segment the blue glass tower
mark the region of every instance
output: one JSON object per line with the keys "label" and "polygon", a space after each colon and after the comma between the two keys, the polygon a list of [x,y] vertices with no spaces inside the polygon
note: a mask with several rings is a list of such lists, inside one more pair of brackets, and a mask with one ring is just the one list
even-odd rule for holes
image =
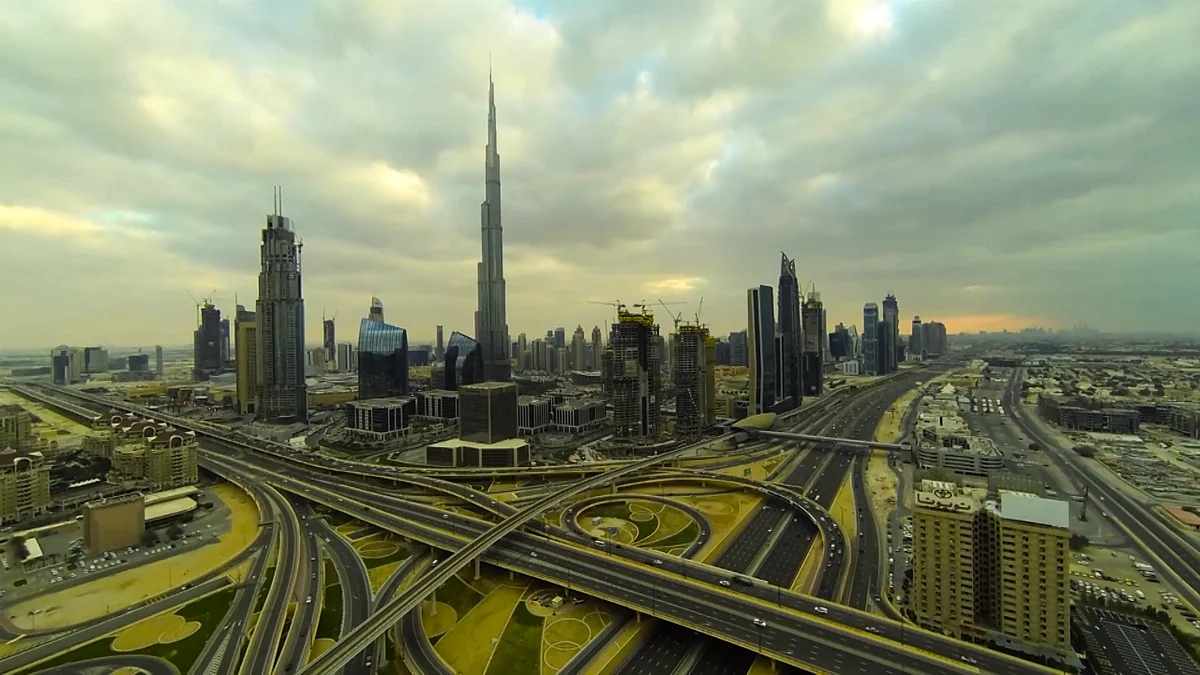
{"label": "blue glass tower", "polygon": [[359,344],[358,399],[363,399],[409,395],[408,365],[408,343],[405,329],[365,317],[360,323]]}

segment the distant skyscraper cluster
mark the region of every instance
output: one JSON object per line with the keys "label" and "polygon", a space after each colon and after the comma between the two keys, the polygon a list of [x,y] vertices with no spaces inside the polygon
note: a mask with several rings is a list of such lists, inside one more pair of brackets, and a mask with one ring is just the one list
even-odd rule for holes
{"label": "distant skyscraper cluster", "polygon": [[[803,303],[794,259],[781,253],[778,305],[772,288],[766,285],[750,288],[747,293],[748,318],[745,339],[746,360],[749,371],[748,413],[787,412],[800,406],[806,392],[821,392],[823,375],[823,308],[816,294],[811,295],[809,303]],[[736,364],[741,340],[734,333],[730,337],[730,364]]]}

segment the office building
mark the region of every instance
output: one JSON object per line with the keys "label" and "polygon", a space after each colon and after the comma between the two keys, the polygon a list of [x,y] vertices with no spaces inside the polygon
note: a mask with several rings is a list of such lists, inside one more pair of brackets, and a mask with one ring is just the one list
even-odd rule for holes
{"label": "office building", "polygon": [[95,555],[140,544],[145,528],[145,498],[139,491],[128,494],[91,501],[84,504],[81,523],[83,547],[88,555]]}
{"label": "office building", "polygon": [[12,449],[0,449],[0,523],[8,524],[39,516],[46,512],[50,503],[50,467],[41,452],[25,452]]}
{"label": "office building", "polygon": [[569,359],[569,365],[571,369],[581,371],[586,370],[587,350],[587,344],[584,331],[581,325],[578,325],[573,334],[570,346]]}
{"label": "office building", "polygon": [[409,397],[390,397],[356,401],[346,404],[346,428],[349,436],[359,441],[378,442],[386,441],[406,435],[410,431],[409,421],[418,414],[416,399]]}
{"label": "office building", "polygon": [[775,410],[776,399],[777,367],[773,291],[771,286],[763,286],[748,289],[748,320],[747,341],[749,365],[749,397],[748,408],[750,416]]}
{"label": "office building", "polygon": [[617,321],[611,325],[609,348],[611,352],[611,397],[613,409],[614,438],[635,441],[651,441],[658,438],[660,432],[661,380],[660,353],[658,349],[659,328],[654,321],[654,316],[643,307],[636,313],[627,311],[622,305],[617,312]]}
{"label": "office building", "polygon": [[597,324],[593,329],[591,333],[591,341],[589,345],[589,355],[587,369],[592,371],[596,371],[600,370],[601,364],[601,359],[604,349],[603,336],[600,328]]}
{"label": "office building", "polygon": [[748,331],[738,331],[729,334],[730,354],[730,366],[749,366]]}
{"label": "office building", "polygon": [[805,391],[805,374],[803,367],[805,340],[803,333],[807,328],[802,326],[802,306],[801,291],[795,268],[795,260],[782,253],[778,293],[778,332],[779,344],[776,379],[775,411],[784,412],[800,407]]}
{"label": "office building", "polygon": [[337,359],[337,349],[335,319],[323,319],[322,325],[323,329],[323,346],[325,353],[325,370],[335,370],[338,368]]}
{"label": "office building", "polygon": [[459,387],[460,439],[468,442],[490,445],[518,437],[518,421],[517,417],[518,399],[516,383],[484,382]]}
{"label": "office building", "polygon": [[804,394],[811,396],[820,396],[823,392],[823,374],[825,359],[825,342],[827,338],[824,325],[825,312],[819,293],[814,292],[810,293],[802,311],[803,317],[803,351],[801,365]]}
{"label": "office building", "polygon": [[501,212],[500,156],[498,152],[494,85],[489,72],[488,142],[485,149],[485,199],[481,205],[482,256],[478,268],[478,308],[475,314],[475,335],[482,355],[484,381],[505,382],[511,380],[511,363],[509,357],[509,340],[506,313],[506,289],[503,264],[503,232]]}
{"label": "office building", "polygon": [[377,297],[372,297],[368,315],[367,318],[373,322],[384,323],[384,308],[381,300]]}
{"label": "office building", "polygon": [[108,370],[108,351],[102,347],[87,347],[84,351],[85,364],[84,365],[84,372],[90,374],[102,373]]}
{"label": "office building", "polygon": [[255,415],[257,408],[256,404],[257,352],[258,346],[256,312],[246,310],[242,305],[237,305],[235,317],[235,346],[236,390],[239,410],[242,415]]}
{"label": "office building", "polygon": [[911,330],[907,352],[909,360],[919,361],[924,355],[924,350],[922,338],[923,333],[921,320],[919,316],[914,316],[911,325]]}
{"label": "office building", "polygon": [[600,426],[607,418],[606,402],[602,399],[586,398],[565,401],[552,407],[554,425],[557,431],[576,434],[585,432]]}
{"label": "office building", "polygon": [[715,362],[716,341],[710,336],[707,327],[684,324],[674,336],[672,353],[675,358],[672,374],[676,392],[676,413],[675,434],[678,439],[700,435],[713,425],[716,417]]}
{"label": "office building", "polygon": [[442,325],[436,325],[436,341],[434,353],[434,359],[437,361],[443,361],[445,352],[444,333],[444,329]]}
{"label": "office building", "polygon": [[338,349],[337,359],[338,371],[346,373],[355,372],[357,369],[357,357],[354,345],[348,342],[342,342],[337,345]]}
{"label": "office building", "polygon": [[861,372],[865,375],[881,375],[880,365],[881,361],[881,351],[878,339],[880,319],[878,305],[873,302],[864,304],[863,317],[864,324],[862,338],[862,365]]}
{"label": "office building", "polygon": [[457,391],[461,386],[478,383],[484,381],[484,356],[480,344],[475,340],[457,331],[452,331],[446,347],[443,389],[451,391]]}
{"label": "office building", "polygon": [[898,365],[899,335],[899,320],[898,303],[895,295],[889,294],[884,298],[882,320],[887,325],[883,342],[881,344],[883,359],[881,366],[883,373],[896,372]]}
{"label": "office building", "polygon": [[12,404],[0,405],[0,450],[11,449],[21,451],[29,451],[34,449],[37,439],[32,429],[32,418],[29,412],[19,405]]}
{"label": "office building", "polygon": [[923,325],[922,334],[922,344],[925,354],[932,358],[937,358],[947,354],[947,334],[945,325],[936,321],[931,321]]}
{"label": "office building", "polygon": [[224,372],[226,364],[230,359],[232,355],[231,350],[231,328],[229,318],[223,318],[220,322],[219,326],[221,339],[220,342],[220,350],[219,354],[221,362],[221,370]]}
{"label": "office building", "polygon": [[149,364],[149,355],[139,353],[127,356],[127,368],[128,372],[147,373],[150,371]]}
{"label": "office building", "polygon": [[358,396],[360,400],[373,398],[407,396],[409,392],[407,332],[403,329],[386,323],[374,321],[368,317],[361,320],[358,347]]}
{"label": "office building", "polygon": [[535,435],[551,429],[553,421],[553,412],[550,400],[543,398],[531,396],[519,396],[517,410],[517,429],[519,435]]}
{"label": "office building", "polygon": [[256,307],[257,337],[256,411],[259,418],[268,421],[291,421],[306,422],[308,417],[305,372],[304,306],[302,290],[301,249],[291,219],[280,214],[278,192],[276,213],[269,216],[261,238],[258,298]]}
{"label": "office building", "polygon": [[421,392],[416,392],[414,396],[417,402],[417,417],[426,421],[441,422],[450,422],[458,419],[458,392],[434,389]]}
{"label": "office building", "polygon": [[198,327],[194,332],[193,371],[193,380],[198,381],[206,381],[213,375],[223,372],[224,361],[221,353],[223,341],[221,311],[209,302],[205,302],[200,309],[200,322]]}
{"label": "office building", "polygon": [[164,351],[162,345],[155,346],[155,371],[157,376],[161,379],[164,373]]}
{"label": "office building", "polygon": [[553,342],[554,346],[560,349],[566,347],[566,333],[564,327],[556,327],[552,334]]}
{"label": "office building", "polygon": [[60,345],[51,350],[51,370],[54,383],[62,385],[83,382],[86,358],[84,349],[65,345]]}

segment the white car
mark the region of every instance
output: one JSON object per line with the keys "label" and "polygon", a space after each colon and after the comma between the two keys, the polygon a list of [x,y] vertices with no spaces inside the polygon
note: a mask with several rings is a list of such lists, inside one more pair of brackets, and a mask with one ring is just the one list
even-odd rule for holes
{"label": "white car", "polygon": [[824,606],[817,606],[814,608],[817,613],[824,615],[828,615],[828,608]]}
{"label": "white car", "polygon": [[767,623],[761,619],[759,618],[754,618],[753,621],[756,626],[762,627],[766,627]]}

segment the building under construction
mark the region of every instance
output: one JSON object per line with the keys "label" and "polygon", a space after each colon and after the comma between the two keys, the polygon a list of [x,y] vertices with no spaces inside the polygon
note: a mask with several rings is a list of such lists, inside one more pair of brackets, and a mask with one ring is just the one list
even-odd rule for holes
{"label": "building under construction", "polygon": [[684,325],[679,327],[672,340],[673,369],[673,380],[676,390],[676,415],[675,434],[678,439],[700,435],[714,423],[716,415],[715,380],[716,342],[705,326]]}
{"label": "building under construction", "polygon": [[626,310],[623,305],[617,305],[617,323],[612,324],[609,345],[612,355],[611,397],[613,409],[614,439],[648,442],[656,440],[660,431],[660,401],[661,379],[660,356],[657,346],[659,331],[652,314],[642,306],[636,305],[641,311],[635,313]]}

